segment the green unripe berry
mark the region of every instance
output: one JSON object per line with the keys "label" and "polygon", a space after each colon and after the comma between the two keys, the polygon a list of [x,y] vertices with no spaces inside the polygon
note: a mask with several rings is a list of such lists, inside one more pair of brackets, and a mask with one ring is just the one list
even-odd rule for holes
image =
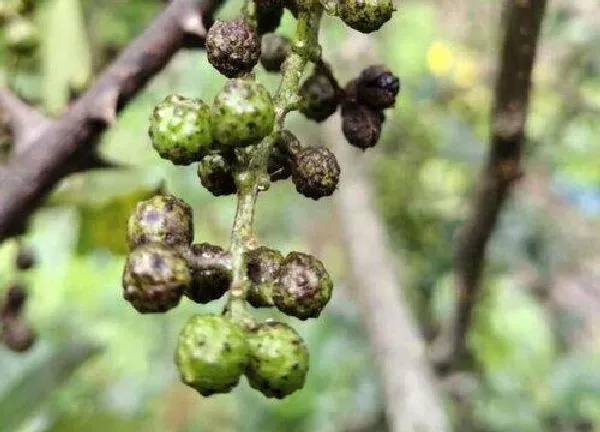
{"label": "green unripe berry", "polygon": [[169,95],[155,107],[150,118],[149,134],[154,148],[163,159],[169,160],[176,165],[188,165],[195,161],[199,161],[207,152],[212,142],[209,121],[209,107],[203,101],[196,99],[188,99],[178,95]]}
{"label": "green unripe berry", "polygon": [[136,310],[141,313],[161,313],[173,308],[179,303],[184,289],[190,282],[190,273],[186,261],[175,250],[160,244],[148,244],[139,246],[130,253],[127,258],[122,278],[124,298],[129,301]]}
{"label": "green unripe berry", "polygon": [[215,196],[219,196],[230,195],[236,193],[236,187],[231,165],[221,154],[209,154],[203,158],[198,165],[197,174],[200,179],[202,185]]}
{"label": "green unripe berry", "polygon": [[390,19],[393,13],[394,9],[392,0],[340,0],[338,8],[338,12],[341,19],[350,27],[363,33],[370,33],[377,30]]}
{"label": "green unripe berry", "polygon": [[213,103],[210,120],[213,137],[217,142],[226,147],[241,147],[253,144],[261,140],[273,130],[275,117],[273,100],[265,87],[261,84],[249,79],[242,79],[238,78],[228,80],[223,88],[216,96]]}
{"label": "green unripe berry", "polygon": [[128,242],[131,249],[141,244],[154,243],[161,243],[169,246],[184,245],[189,245],[193,238],[193,219],[191,207],[184,201],[172,195],[157,195],[147,200],[139,202],[128,220]]}
{"label": "green unripe berry", "polygon": [[292,169],[292,180],[296,187],[298,193],[315,200],[332,195],[335,191],[339,182],[340,174],[340,168],[337,160],[333,152],[324,147],[305,147],[296,155]]}
{"label": "green unripe berry", "polygon": [[255,67],[260,55],[260,39],[256,31],[245,22],[243,18],[238,18],[231,21],[224,21],[218,20],[212,25],[207,34],[206,43],[207,56],[210,63],[222,74],[230,78],[240,76],[249,72]]}
{"label": "green unripe berry", "polygon": [[308,351],[302,339],[295,330],[283,323],[277,322],[267,322],[250,331],[248,341],[250,348],[250,360],[246,371],[246,375],[250,386],[258,390],[268,397],[282,399],[300,389],[304,386],[306,376],[309,366],[309,356]]}
{"label": "green unripe berry", "polygon": [[246,299],[253,307],[269,307],[273,306],[272,293],[276,275],[281,265],[283,258],[282,254],[278,251],[263,246],[263,247],[246,252],[246,257],[248,273],[248,277],[251,281],[251,285],[247,293]]}
{"label": "green unripe berry", "polygon": [[40,41],[39,32],[35,24],[28,19],[22,18],[14,18],[9,21],[5,31],[6,44],[9,49],[17,53],[26,53],[31,51],[37,47]]}
{"label": "green unripe berry", "polygon": [[225,256],[225,251],[219,246],[206,243],[192,245],[189,251],[193,256],[189,261],[191,272],[191,283],[185,290],[184,294],[194,302],[204,304],[222,297],[224,293],[228,291],[231,281],[231,273],[221,268],[197,269],[193,267],[194,257],[205,258],[213,258]]}
{"label": "green unripe berry", "polygon": [[246,332],[241,326],[222,316],[210,315],[195,315],[187,322],[180,333],[175,354],[175,362],[180,374],[181,380],[204,396],[208,396],[219,393],[227,393],[236,386],[249,360],[249,350],[246,338]]}
{"label": "green unripe berry", "polygon": [[330,300],[333,288],[333,283],[327,271],[321,261],[310,255],[298,252],[290,252],[282,262],[277,275],[277,282],[274,287],[273,298],[275,305],[280,311],[303,320],[319,316],[322,310]]}

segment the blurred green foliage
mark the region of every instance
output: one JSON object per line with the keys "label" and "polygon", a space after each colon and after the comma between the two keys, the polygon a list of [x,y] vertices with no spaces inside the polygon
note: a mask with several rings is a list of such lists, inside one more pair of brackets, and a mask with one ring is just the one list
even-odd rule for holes
{"label": "blurred green foliage", "polygon": [[[171,359],[178,328],[198,308],[187,301],[164,317],[139,316],[120,296],[126,216],[134,203],[157,190],[167,190],[186,199],[195,209],[196,239],[227,245],[234,208],[233,197],[215,199],[200,187],[193,167],[174,167],[153,154],[145,132],[151,107],[171,92],[210,100],[225,80],[212,70],[202,52],[182,52],[125,110],[115,127],[105,134],[99,148],[103,156],[127,168],[73,175],[62,182],[44,209],[39,211],[23,241],[34,246],[40,265],[23,277],[30,283],[31,299],[26,313],[40,334],[40,342],[32,352],[20,356],[0,348],[0,430],[69,432],[76,431],[382,431],[383,400],[358,313],[346,293],[346,266],[338,237],[327,228],[335,225],[331,203],[300,200],[290,183],[275,184],[259,206],[256,226],[262,243],[285,251],[300,249],[319,254],[337,280],[337,292],[322,321],[294,323],[310,346],[311,368],[306,388],[284,401],[267,400],[243,384],[230,395],[203,399],[179,383]],[[499,11],[494,2],[465,2],[479,17],[459,13],[460,27],[447,21],[447,2],[402,2],[394,19],[372,40],[372,50],[402,78],[402,92],[397,106],[389,113],[380,145],[365,155],[376,189],[378,206],[400,260],[406,260],[408,297],[427,341],[439,336],[447,326],[455,303],[451,273],[452,235],[465,216],[481,162],[485,154]],[[516,194],[490,248],[490,263],[470,339],[478,369],[446,399],[457,431],[571,431],[600,429],[600,379],[595,339],[585,349],[575,348],[563,336],[564,316],[541,301],[521,271],[533,270],[543,282],[553,278],[575,248],[548,209],[523,193]],[[527,155],[533,176],[540,176],[587,220],[597,220],[600,204],[597,160],[600,155],[600,53],[597,49],[600,32],[589,17],[558,5],[549,11],[533,94]],[[45,0],[32,17],[42,30],[42,49],[16,63],[0,49],[1,77],[23,95],[53,113],[60,112],[74,94],[79,93],[114,55],[148,24],[162,4],[155,0]],[[324,52],[335,53],[354,34],[329,19],[324,32]],[[0,248],[0,285],[17,278],[11,266],[16,244],[9,241]],[[320,141],[319,128],[292,114],[288,125],[306,141]],[[352,64],[335,71],[342,80],[350,79],[364,64]],[[257,77],[272,89],[277,79],[259,70]],[[241,2],[232,0],[221,13],[231,17]],[[91,347],[73,354],[69,340]],[[293,21],[287,14],[281,31],[290,33]]]}

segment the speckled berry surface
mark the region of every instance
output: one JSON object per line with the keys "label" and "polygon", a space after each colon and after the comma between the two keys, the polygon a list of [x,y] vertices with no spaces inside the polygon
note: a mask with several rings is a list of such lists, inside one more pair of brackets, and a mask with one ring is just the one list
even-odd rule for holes
{"label": "speckled berry surface", "polygon": [[177,165],[187,165],[195,161],[199,161],[208,150],[212,141],[209,120],[209,106],[199,99],[188,99],[178,95],[169,95],[155,107],[150,118],[149,134],[154,148],[162,158],[168,160]]}
{"label": "speckled berry surface", "polygon": [[382,128],[383,116],[382,112],[375,110],[363,105],[353,104],[344,107],[342,110],[342,131],[347,141],[352,145],[361,149],[373,148],[377,143],[380,137]]}
{"label": "speckled berry surface", "polygon": [[122,279],[124,297],[139,313],[161,313],[173,308],[179,303],[184,289],[190,282],[190,273],[185,260],[171,248],[158,244],[140,245],[129,254],[126,261]]}
{"label": "speckled berry surface", "polygon": [[339,99],[333,86],[326,76],[318,73],[310,76],[302,85],[299,92],[301,99],[299,108],[300,112],[310,119],[316,122],[321,122],[327,119],[336,111],[339,104]]}
{"label": "speckled berry surface", "polygon": [[237,78],[228,80],[223,88],[215,98],[211,110],[211,127],[213,136],[216,141],[226,148],[235,147],[241,147],[258,142],[272,131],[275,119],[274,106],[271,96],[263,85],[250,79]]}
{"label": "speckled berry surface", "polygon": [[306,147],[299,152],[296,157],[292,172],[292,180],[300,194],[315,200],[332,195],[338,185],[340,176],[340,167],[334,154],[328,149],[324,147]]}
{"label": "speckled berry surface", "polygon": [[392,0],[340,0],[338,8],[339,17],[350,27],[363,33],[370,33],[375,31],[382,27],[392,16],[394,9]]}
{"label": "speckled berry surface", "polygon": [[170,246],[185,244],[190,244],[193,239],[193,219],[191,207],[184,201],[172,195],[157,195],[147,200],[139,202],[128,220],[128,242],[130,247],[134,248],[139,245],[150,243],[161,243]]}
{"label": "speckled berry surface", "polygon": [[277,282],[274,287],[273,300],[277,308],[288,315],[294,316],[302,320],[319,316],[331,297],[333,289],[333,283],[327,271],[321,261],[310,255],[299,252],[292,252],[283,259],[277,277]]}
{"label": "speckled berry surface", "polygon": [[249,26],[242,18],[238,18],[231,21],[226,21],[218,20],[212,25],[207,34],[206,43],[207,56],[210,63],[222,74],[230,78],[240,76],[249,72],[255,67],[260,55],[260,39],[256,31]]}
{"label": "speckled berry surface", "polygon": [[295,392],[303,387],[309,366],[309,356],[308,351],[302,339],[294,329],[284,323],[276,322],[267,322],[250,331],[248,341],[250,348],[250,360],[246,371],[246,375],[250,386],[258,390],[268,397],[281,399]]}
{"label": "speckled berry surface", "polygon": [[247,293],[247,300],[253,307],[269,307],[273,306],[272,293],[276,275],[281,265],[283,258],[282,254],[278,251],[262,246],[262,247],[246,252],[246,259],[248,271],[248,276],[251,282],[251,285]]}
{"label": "speckled berry surface", "polygon": [[227,393],[237,385],[239,378],[244,371],[249,359],[249,347],[247,343],[245,330],[237,324],[225,317],[214,315],[196,315],[189,319],[181,331],[179,336],[174,358],[182,381],[205,396],[220,393]]}
{"label": "speckled berry surface", "polygon": [[[191,282],[184,292],[187,297],[197,303],[205,304],[213,300],[220,298],[229,288],[231,281],[231,273],[224,270],[216,268],[212,269],[196,269],[191,265]],[[197,257],[212,258],[221,257],[225,256],[225,251],[219,246],[207,243],[193,244],[190,249],[190,253]]]}
{"label": "speckled berry surface", "polygon": [[236,188],[231,165],[222,155],[216,154],[211,154],[204,157],[198,165],[197,174],[202,185],[215,196],[219,196],[230,195],[236,193]]}

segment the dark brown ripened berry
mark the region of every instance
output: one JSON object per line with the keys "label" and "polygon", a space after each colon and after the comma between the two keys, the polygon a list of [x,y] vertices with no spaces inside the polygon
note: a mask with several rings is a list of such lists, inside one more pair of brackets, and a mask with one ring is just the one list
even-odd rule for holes
{"label": "dark brown ripened berry", "polygon": [[315,200],[332,195],[338,184],[340,176],[340,167],[334,154],[328,149],[324,147],[306,147],[299,152],[295,159],[292,174],[292,180],[300,194]]}
{"label": "dark brown ripened berry", "polygon": [[10,285],[5,292],[3,301],[0,310],[0,316],[17,316],[21,314],[27,298],[27,291],[25,285],[22,283],[17,282]]}
{"label": "dark brown ripened berry", "polygon": [[388,108],[394,105],[397,96],[400,90],[400,80],[385,65],[372,65],[362,71],[356,80],[357,102],[377,110]]}
{"label": "dark brown ripened berry", "polygon": [[15,352],[24,352],[30,349],[35,342],[36,336],[34,332],[21,316],[11,316],[3,319],[2,328],[1,341],[11,350]]}
{"label": "dark brown ripened berry", "polygon": [[302,85],[299,91],[301,99],[299,109],[307,118],[317,122],[322,122],[332,115],[336,111],[339,104],[339,97],[334,87],[328,78],[322,74],[317,73],[310,76]]}
{"label": "dark brown ripened berry", "polygon": [[248,276],[252,284],[247,294],[246,300],[254,307],[269,307],[273,306],[272,293],[274,281],[281,264],[283,257],[280,252],[263,246],[246,253],[246,257],[248,272]]}
{"label": "dark brown ripened berry", "polygon": [[333,288],[333,284],[329,275],[321,261],[310,255],[299,252],[290,252],[282,262],[277,275],[277,282],[274,287],[273,298],[275,305],[280,311],[303,320],[319,316],[322,310],[331,298]]}
{"label": "dark brown ripened berry", "polygon": [[162,313],[177,306],[185,288],[190,284],[191,276],[186,260],[174,250],[161,244],[148,244],[139,246],[128,255],[122,277],[123,293],[124,298],[140,313]]}
{"label": "dark brown ripened berry", "polygon": [[260,35],[273,32],[279,27],[283,12],[283,0],[261,0],[256,2],[256,8],[257,30]]}
{"label": "dark brown ripened berry", "polygon": [[34,252],[31,248],[27,247],[20,247],[15,258],[15,265],[18,270],[28,270],[35,266],[35,256]]}
{"label": "dark brown ripened berry", "polygon": [[230,195],[236,193],[236,188],[231,165],[224,157],[218,154],[212,154],[204,157],[198,165],[197,173],[202,185],[215,196],[219,196]]}
{"label": "dark brown ripened berry", "polygon": [[291,51],[291,43],[288,37],[277,33],[269,33],[262,37],[260,62],[264,69],[270,72],[279,72],[284,61]]}
{"label": "dark brown ripened berry", "polygon": [[210,63],[222,74],[227,77],[237,77],[245,74],[251,71],[258,61],[260,54],[260,39],[256,31],[249,26],[241,17],[231,21],[225,21],[217,20],[209,30],[206,40],[207,57]]}
{"label": "dark brown ripened berry", "polygon": [[288,130],[283,130],[279,131],[271,154],[269,157],[267,165],[267,171],[272,182],[289,178],[292,172],[292,168],[296,155],[301,151],[302,146],[296,136]]}
{"label": "dark brown ripened berry", "polygon": [[184,201],[172,195],[157,195],[147,200],[139,202],[128,220],[128,242],[131,249],[139,245],[150,243],[161,243],[170,246],[185,244],[189,245],[194,237],[192,208]]}
{"label": "dark brown ripened berry", "polygon": [[229,288],[231,281],[231,273],[221,268],[199,269],[194,267],[194,257],[201,258],[211,258],[224,257],[227,253],[219,246],[206,243],[192,245],[189,252],[193,255],[192,259],[188,260],[191,272],[191,284],[185,289],[184,294],[194,302],[204,304],[221,297]]}
{"label": "dark brown ripened berry", "polygon": [[364,105],[349,105],[342,108],[342,131],[347,141],[352,145],[358,148],[363,149],[374,147],[377,143],[381,133],[383,118],[383,114],[379,111],[374,110]]}

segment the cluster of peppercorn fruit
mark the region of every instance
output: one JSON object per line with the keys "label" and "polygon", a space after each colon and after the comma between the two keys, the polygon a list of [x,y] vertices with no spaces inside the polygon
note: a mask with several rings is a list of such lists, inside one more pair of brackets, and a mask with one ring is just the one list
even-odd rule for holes
{"label": "cluster of peppercorn fruit", "polygon": [[[29,350],[34,344],[36,337],[34,331],[27,323],[23,314],[27,298],[27,286],[22,282],[14,282],[7,287],[0,302],[0,341],[9,349],[16,352],[23,352]],[[35,257],[32,250],[23,246],[18,249],[15,258],[14,267],[17,272],[24,272],[33,268],[35,264]]]}
{"label": "cluster of peppercorn fruit", "polygon": [[[288,111],[298,110],[311,120],[322,123],[342,106],[342,116],[369,127],[369,133],[344,127],[344,134],[350,143],[363,149],[373,146],[379,137],[384,109],[392,106],[399,89],[399,80],[384,66],[369,67],[343,89],[338,85],[329,67],[321,58],[317,38],[319,22],[323,12],[337,15],[352,28],[367,33],[377,30],[392,16],[392,0],[341,0],[337,2],[310,0],[247,0],[241,16],[229,21],[217,20],[208,31],[206,42],[207,58],[211,65],[228,79],[210,104],[178,95],[169,95],[155,107],[150,117],[149,135],[153,146],[160,156],[176,165],[196,163],[200,183],[215,196],[238,194],[238,207],[229,250],[205,243],[193,244],[193,219],[191,207],[178,197],[160,195],[139,203],[128,221],[129,252],[123,274],[124,297],[141,313],[165,312],[177,305],[182,297],[204,304],[228,294],[222,315],[194,315],[181,330],[174,358],[182,381],[205,396],[228,392],[236,386],[243,374],[251,386],[268,397],[283,398],[303,387],[308,369],[309,354],[304,342],[295,330],[287,324],[271,320],[261,323],[255,320],[248,307],[262,308],[275,307],[284,313],[302,320],[318,317],[331,298],[333,283],[322,262],[313,256],[297,251],[284,256],[278,251],[258,244],[253,235],[252,220],[256,196],[267,189],[271,182],[290,178],[300,194],[316,200],[333,195],[340,179],[340,168],[334,154],[325,147],[302,145],[296,136],[283,125]],[[280,89],[273,97],[252,73],[259,61],[266,70],[283,74]],[[298,19],[298,27],[294,41],[275,33],[286,7]],[[314,63],[314,72],[301,84],[301,79],[309,62]]]}
{"label": "cluster of peppercorn fruit", "polygon": [[5,43],[10,52],[16,55],[25,55],[29,54],[39,46],[39,32],[31,17],[31,15],[35,7],[35,0],[5,0],[0,3],[0,23],[3,27]]}

